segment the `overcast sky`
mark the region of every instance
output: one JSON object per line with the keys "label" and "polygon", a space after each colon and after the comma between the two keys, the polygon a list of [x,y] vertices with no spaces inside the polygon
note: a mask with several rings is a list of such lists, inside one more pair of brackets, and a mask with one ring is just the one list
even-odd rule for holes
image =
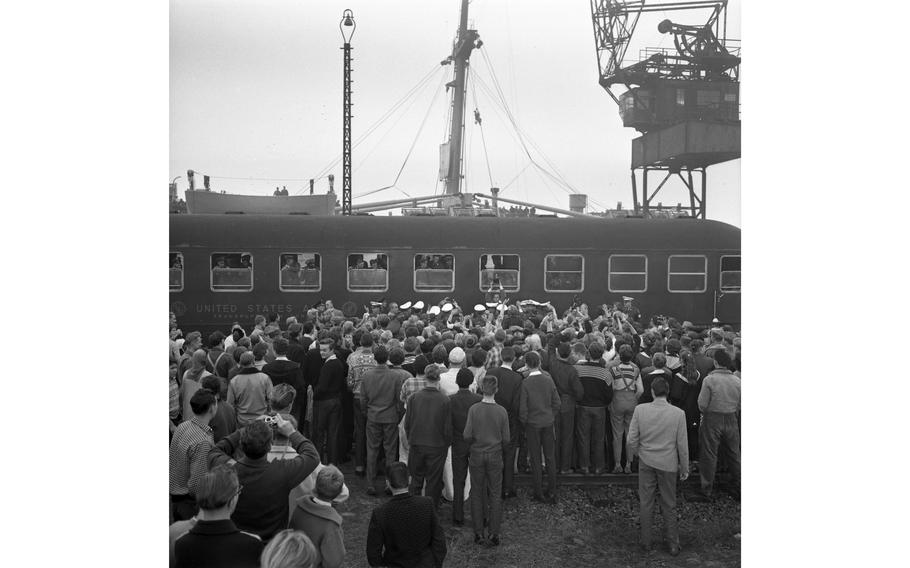
{"label": "overcast sky", "polygon": [[[280,184],[294,194],[308,187],[306,180],[319,174],[342,153],[342,39],[338,25],[344,8],[352,9],[357,26],[353,39],[353,138],[360,137],[428,74],[422,88],[353,150],[353,191],[355,203],[434,194],[438,190],[439,144],[445,140],[450,99],[441,85],[452,78],[452,66],[440,68],[439,62],[449,55],[458,24],[460,0],[315,1],[293,0],[181,0],[170,4],[170,178],[177,177],[181,193],[186,187],[186,169],[197,170],[197,188],[202,184],[201,174],[211,174],[213,189],[246,194],[269,194]],[[473,108],[480,110],[493,185],[503,188],[502,196],[568,209],[568,192],[542,174],[530,162],[495,94],[494,73],[535,162],[551,170],[548,160],[574,189],[589,196],[591,208],[631,207],[630,145],[637,132],[622,126],[616,105],[599,84],[589,0],[472,0],[469,19],[485,44],[470,59],[476,80],[469,83],[466,125],[466,191],[489,193],[490,181],[480,130],[473,123]],[[708,217],[741,226],[739,159],[708,168]],[[637,60],[640,47],[672,47],[672,37],[657,33],[657,22],[668,17],[680,23],[702,24],[707,19],[707,11],[643,14],[626,57]],[[682,184],[667,185],[657,198],[666,205],[689,201]],[[728,6],[728,38],[740,39],[739,1]],[[395,188],[358,198],[362,194],[394,183],[413,143],[413,150]],[[324,173],[333,173],[340,194],[341,164]],[[326,192],[327,180],[317,181],[317,192]]]}

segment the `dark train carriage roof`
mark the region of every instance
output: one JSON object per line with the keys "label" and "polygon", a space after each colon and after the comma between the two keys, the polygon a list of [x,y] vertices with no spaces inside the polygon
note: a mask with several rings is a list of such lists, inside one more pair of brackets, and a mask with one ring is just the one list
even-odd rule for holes
{"label": "dark train carriage roof", "polygon": [[276,247],[296,250],[307,247],[344,248],[406,248],[435,249],[480,248],[492,244],[498,249],[526,250],[610,248],[612,242],[624,250],[739,250],[741,229],[719,221],[688,219],[639,219],[488,217],[357,216],[343,217],[260,215],[195,215],[170,215],[170,243],[172,247],[195,246],[214,248],[238,248]]}

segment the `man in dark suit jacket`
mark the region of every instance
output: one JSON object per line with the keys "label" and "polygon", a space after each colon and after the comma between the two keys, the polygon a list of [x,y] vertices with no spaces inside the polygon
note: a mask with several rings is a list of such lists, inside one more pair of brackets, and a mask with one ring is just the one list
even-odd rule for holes
{"label": "man in dark suit jacket", "polygon": [[562,474],[570,473],[573,463],[576,404],[584,395],[584,390],[579,380],[577,371],[568,359],[571,353],[571,346],[565,342],[560,342],[557,348],[555,357],[550,360],[549,372],[555,384],[561,400],[561,406],[555,422],[555,434],[557,442],[556,458]]}
{"label": "man in dark suit jacket", "polygon": [[369,566],[386,566],[428,568],[441,568],[447,551],[445,535],[436,515],[434,503],[429,497],[410,495],[408,489],[409,483],[408,466],[401,462],[395,462],[389,469],[388,476],[393,494],[392,499],[373,510],[368,530],[366,549]]}
{"label": "man in dark suit jacket", "polygon": [[700,339],[696,339],[691,342],[690,347],[691,350],[694,355],[696,367],[702,379],[703,379],[715,369],[714,360],[706,355],[704,351],[704,342]]}
{"label": "man in dark suit jacket", "polygon": [[332,338],[323,338],[316,352],[323,360],[319,373],[313,380],[313,439],[317,449],[321,454],[325,464],[338,464],[341,457],[339,438],[342,415],[342,398],[346,389],[346,364],[339,357],[338,347]]}
{"label": "man in dark suit jacket", "polygon": [[263,549],[263,543],[257,535],[240,531],[231,520],[231,516],[237,504],[241,490],[237,474],[230,466],[224,465],[214,468],[202,477],[196,497],[204,517],[196,521],[190,529],[175,540],[174,553],[177,567],[216,567],[255,568],[259,566],[259,558]]}
{"label": "man in dark suit jacket", "polygon": [[480,395],[470,392],[469,388],[474,382],[474,375],[470,369],[464,368],[458,371],[456,381],[459,391],[449,396],[452,422],[452,462],[454,495],[452,520],[454,525],[463,526],[464,518],[464,489],[468,473],[470,447],[463,438],[463,432],[465,428],[469,408],[483,399]]}
{"label": "man in dark suit jacket", "polygon": [[263,367],[262,371],[269,376],[274,386],[284,383],[294,387],[298,395],[295,399],[291,413],[299,424],[303,424],[305,419],[306,405],[306,387],[301,366],[298,362],[292,361],[288,359],[289,340],[279,337],[272,343],[277,358]]}
{"label": "man in dark suit jacket", "polygon": [[517,495],[514,489],[514,467],[515,455],[523,441],[523,431],[519,426],[519,396],[523,375],[513,370],[512,366],[515,356],[515,351],[510,345],[501,349],[500,356],[502,360],[501,366],[488,369],[486,375],[496,376],[498,383],[498,390],[495,396],[495,402],[506,409],[509,417],[509,425],[512,436],[504,455],[503,498],[509,498]]}
{"label": "man in dark suit jacket", "polygon": [[663,352],[658,352],[653,354],[652,359],[652,365],[641,369],[641,376],[644,389],[644,393],[639,399],[638,404],[644,404],[653,402],[653,398],[651,394],[651,384],[656,377],[660,376],[667,380],[668,384],[672,384],[673,374],[666,366],[667,358]]}
{"label": "man in dark suit jacket", "polygon": [[302,325],[298,323],[292,323],[288,329],[288,347],[287,358],[292,361],[296,362],[303,367],[307,351],[311,341],[308,337],[301,338],[302,332]]}

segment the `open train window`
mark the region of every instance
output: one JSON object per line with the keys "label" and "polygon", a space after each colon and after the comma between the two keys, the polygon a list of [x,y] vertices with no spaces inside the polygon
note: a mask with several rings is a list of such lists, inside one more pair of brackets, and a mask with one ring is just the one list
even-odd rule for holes
{"label": "open train window", "polygon": [[169,253],[169,290],[173,292],[178,292],[183,290],[184,266],[182,253],[176,252]]}
{"label": "open train window", "polygon": [[450,254],[425,253],[414,255],[414,291],[450,292],[454,290],[454,257]]}
{"label": "open train window", "polygon": [[253,287],[253,258],[250,253],[242,252],[216,252],[211,255],[211,287],[212,291],[242,292],[251,291]]}
{"label": "open train window", "polygon": [[608,262],[608,291],[621,293],[640,292],[647,292],[647,280],[648,264],[646,255],[620,255],[610,255]]}
{"label": "open train window", "polygon": [[729,293],[737,293],[741,292],[741,255],[733,256],[722,256],[720,260],[720,291]]}
{"label": "open train window", "polygon": [[383,253],[353,253],[348,255],[348,290],[362,292],[385,292],[388,288],[388,255]]}
{"label": "open train window", "polygon": [[584,272],[584,257],[580,255],[546,255],[545,260],[545,292],[583,292]]}
{"label": "open train window", "polygon": [[284,291],[317,291],[321,289],[321,255],[316,253],[281,253],[279,260],[280,265],[279,272],[279,290]]}
{"label": "open train window", "polygon": [[520,257],[516,255],[489,254],[480,256],[479,266],[480,280],[480,289],[485,292],[491,289],[496,290],[500,288],[505,292],[514,292],[520,289]]}
{"label": "open train window", "polygon": [[671,255],[668,260],[668,291],[676,293],[696,293],[705,292],[707,287],[707,258],[703,255]]}

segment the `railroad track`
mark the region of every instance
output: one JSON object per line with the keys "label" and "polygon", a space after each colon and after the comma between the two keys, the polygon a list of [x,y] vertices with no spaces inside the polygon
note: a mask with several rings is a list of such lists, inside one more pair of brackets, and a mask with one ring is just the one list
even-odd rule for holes
{"label": "railroad track", "polygon": [[[557,486],[583,486],[592,487],[608,485],[617,485],[638,487],[638,476],[636,472],[631,474],[606,474],[594,475],[572,474],[557,474]],[[514,478],[516,486],[529,487],[533,484],[533,477],[529,474],[516,474]],[[698,473],[691,474],[683,484],[684,486],[698,488],[700,484]],[[726,480],[725,474],[717,474],[718,481]],[[546,485],[546,474],[543,481]]]}
{"label": "railroad track", "polygon": [[[615,474],[609,473],[593,475],[588,475],[572,473],[573,474],[557,474],[557,486],[595,487],[609,485],[637,487],[638,481],[638,473],[626,474]],[[515,486],[524,488],[533,486],[533,476],[529,473],[515,473],[514,478]],[[691,473],[687,480],[683,482],[683,486],[697,489],[700,485],[698,473]],[[340,467],[350,485],[356,478],[351,464],[347,463]],[[716,481],[722,483],[726,481],[729,474],[718,472],[716,476]],[[546,484],[546,473],[544,473],[543,483]],[[384,474],[379,472],[380,477]]]}

